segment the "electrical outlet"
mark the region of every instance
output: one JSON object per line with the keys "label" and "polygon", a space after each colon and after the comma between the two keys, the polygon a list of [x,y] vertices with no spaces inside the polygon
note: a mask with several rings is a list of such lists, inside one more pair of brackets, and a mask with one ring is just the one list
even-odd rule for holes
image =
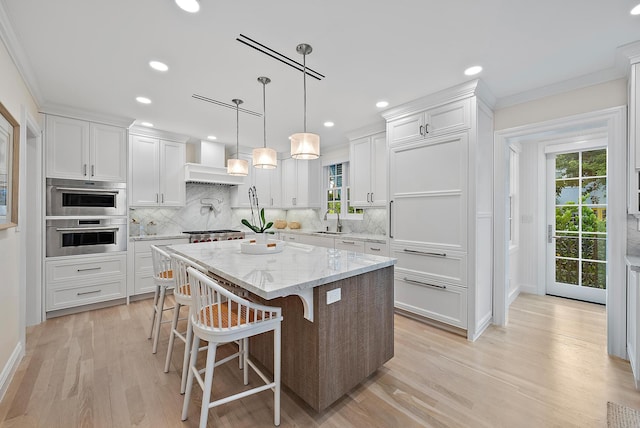
{"label": "electrical outlet", "polygon": [[327,305],[337,302],[341,300],[341,288],[339,288],[328,291],[326,295],[327,301]]}

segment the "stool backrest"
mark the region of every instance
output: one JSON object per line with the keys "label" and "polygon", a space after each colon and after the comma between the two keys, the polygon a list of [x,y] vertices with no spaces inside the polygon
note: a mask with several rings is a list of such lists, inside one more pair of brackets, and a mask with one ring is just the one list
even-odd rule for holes
{"label": "stool backrest", "polygon": [[[176,286],[174,291],[174,295],[179,295],[188,299],[190,299],[191,294],[190,289],[190,283],[187,270],[190,267],[194,268],[206,274],[206,270],[199,265],[186,258],[175,253],[170,253],[171,269],[173,272],[174,277],[176,281]],[[188,287],[186,290],[182,287]]]}
{"label": "stool backrest", "polygon": [[154,275],[154,279],[161,282],[174,283],[174,274],[171,269],[170,257],[168,253],[159,247],[154,245],[150,246],[151,251]]}
{"label": "stool backrest", "polygon": [[281,308],[261,305],[248,301],[225,289],[213,279],[191,267],[187,269],[189,276],[193,301],[192,303],[194,311],[192,321],[194,326],[212,333],[223,333],[234,331],[238,333],[241,338],[240,332],[244,330],[252,330],[252,334],[257,334],[262,331],[266,331],[273,328],[266,325],[282,321]]}

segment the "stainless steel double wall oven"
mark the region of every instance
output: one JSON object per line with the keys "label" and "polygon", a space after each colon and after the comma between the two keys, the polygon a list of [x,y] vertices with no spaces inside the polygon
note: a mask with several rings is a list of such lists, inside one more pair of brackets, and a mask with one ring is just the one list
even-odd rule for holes
{"label": "stainless steel double wall oven", "polygon": [[127,227],[126,184],[122,183],[47,178],[46,189],[46,257],[101,253],[127,250]]}

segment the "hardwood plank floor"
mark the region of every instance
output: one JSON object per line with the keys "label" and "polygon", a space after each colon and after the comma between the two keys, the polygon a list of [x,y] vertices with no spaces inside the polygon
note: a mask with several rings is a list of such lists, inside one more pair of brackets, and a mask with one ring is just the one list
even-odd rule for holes
{"label": "hardwood plank floor", "polygon": [[[521,295],[511,307],[508,328],[490,327],[476,343],[398,315],[395,316],[395,357],[363,383],[322,413],[316,413],[285,389],[282,398],[282,427],[606,427],[606,402],[611,401],[640,409],[640,392],[635,390],[628,362],[606,355],[606,320],[604,307],[560,298]],[[176,345],[171,372],[163,373],[169,326],[165,324],[157,355],[151,354],[151,341],[146,340],[151,312],[151,300],[52,319],[28,330],[26,353],[0,406],[1,427],[197,427],[199,417],[200,389],[195,387],[188,422],[180,422],[182,397],[179,393],[183,344]],[[273,427],[272,392],[264,392],[210,410],[209,427]],[[217,369],[213,397],[242,390],[242,373],[233,361]],[[254,374],[250,383],[259,382]]]}

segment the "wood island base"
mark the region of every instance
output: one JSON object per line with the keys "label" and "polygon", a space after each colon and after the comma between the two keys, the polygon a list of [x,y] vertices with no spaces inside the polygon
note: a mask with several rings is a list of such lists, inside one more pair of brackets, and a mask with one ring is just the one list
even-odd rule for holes
{"label": "wood island base", "polygon": [[[267,305],[282,307],[283,316],[282,329],[282,383],[318,412],[322,411],[351,390],[394,356],[394,309],[393,266],[390,266],[316,287],[313,291],[314,313],[314,323],[303,317],[303,304],[297,295],[268,300],[253,296],[255,300]],[[250,355],[267,368],[273,367],[273,333],[266,333],[250,339]],[[327,291],[341,288],[341,300],[327,305]]]}

